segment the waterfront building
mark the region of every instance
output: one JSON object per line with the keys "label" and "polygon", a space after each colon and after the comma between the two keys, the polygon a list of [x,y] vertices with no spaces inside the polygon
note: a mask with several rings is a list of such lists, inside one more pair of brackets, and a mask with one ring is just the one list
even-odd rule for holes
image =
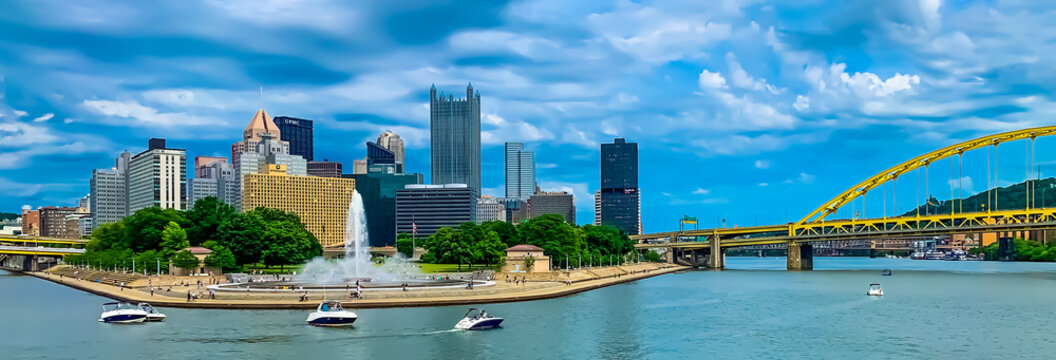
{"label": "waterfront building", "polygon": [[129,165],[128,185],[129,191],[129,214],[141,209],[151,207],[158,207],[164,209],[170,208],[184,211],[186,203],[186,150],[167,148],[165,140],[160,138],[151,138],[148,149],[131,157]]}
{"label": "waterfront building", "polygon": [[392,152],[395,156],[396,173],[405,173],[405,149],[404,144],[399,135],[388,129],[387,131],[378,136],[377,145],[378,145]]}
{"label": "waterfront building", "polygon": [[66,216],[77,212],[78,207],[61,207],[47,206],[39,209],[39,215],[40,227],[39,236],[45,237],[66,238],[69,234]]}
{"label": "waterfront building", "polygon": [[486,221],[497,220],[506,222],[506,210],[503,202],[491,195],[483,195],[477,200],[476,211],[476,223],[480,224]]}
{"label": "waterfront building", "polygon": [[640,203],[640,192],[638,186],[638,148],[637,143],[629,143],[623,138],[616,138],[612,144],[601,144],[601,203],[600,210],[601,224],[614,226],[631,236],[641,233]]}
{"label": "waterfront building", "polygon": [[280,139],[289,143],[289,154],[299,156],[310,162],[314,160],[314,147],[313,120],[303,119],[285,116],[278,116],[272,120],[278,128],[280,133]]}
{"label": "waterfront building", "polygon": [[195,157],[195,177],[188,180],[188,209],[193,208],[195,202],[210,196],[216,197],[220,201],[236,207],[241,200],[238,183],[236,179],[234,167],[224,157]]}
{"label": "waterfront building", "polygon": [[536,182],[535,171],[534,152],[524,151],[524,143],[508,142],[505,145],[505,183],[506,198],[524,200],[528,199],[535,191]]}
{"label": "waterfront building", "polygon": [[480,94],[474,91],[471,84],[466,89],[466,97],[457,99],[452,95],[438,94],[435,85],[430,90],[430,126],[431,184],[465,184],[479,195],[481,188],[481,129]]}
{"label": "waterfront building", "polygon": [[356,183],[354,179],[307,176],[287,174],[284,164],[268,164],[265,173],[253,174],[245,174],[242,196],[242,209],[252,209],[262,206],[296,213],[305,225],[306,229],[315,235],[323,247],[341,247],[344,243],[346,220]]}
{"label": "waterfront building", "polygon": [[456,227],[462,223],[475,221],[477,193],[466,184],[445,184],[443,185],[406,185],[404,189],[396,190],[396,221],[397,233],[405,233],[414,235],[418,238],[425,238],[434,234],[442,227]]}
{"label": "waterfront building", "polygon": [[[522,244],[508,248],[505,261],[503,268],[503,272],[510,273],[544,273],[550,271],[550,258],[544,254],[544,249],[533,245]],[[532,266],[528,267],[526,261],[527,258],[533,258]]]}
{"label": "waterfront building", "polygon": [[355,187],[362,197],[367,223],[370,247],[394,246],[397,234],[396,221],[396,204],[397,190],[403,189],[408,185],[416,185],[424,183],[424,174],[414,173],[409,174],[397,173],[394,164],[386,165],[371,165],[365,174],[353,174],[343,175],[343,177],[355,179]]}
{"label": "waterfront building", "polygon": [[131,154],[124,150],[116,160],[114,167],[109,169],[94,169],[90,181],[90,212],[92,219],[92,226],[97,227],[105,224],[117,222],[129,215],[129,164],[131,160]]}
{"label": "waterfront building", "polygon": [[529,218],[536,218],[548,214],[555,214],[559,215],[568,223],[575,224],[575,202],[574,195],[563,191],[561,192],[538,192],[532,195],[528,200]]}
{"label": "waterfront building", "polygon": [[322,162],[310,161],[307,164],[307,173],[309,176],[332,177],[338,178],[342,176],[342,164],[339,162],[330,162],[325,158]]}
{"label": "waterfront building", "polygon": [[24,205],[21,210],[22,228],[22,234],[29,236],[40,236],[40,221],[39,210],[33,210],[31,206],[27,205]]}
{"label": "waterfront building", "polygon": [[82,214],[78,219],[77,226],[78,230],[78,234],[82,237],[91,236],[92,232],[94,228],[94,218],[89,214]]}
{"label": "waterfront building", "polygon": [[91,222],[92,217],[90,213],[80,212],[73,212],[75,213],[65,215],[66,226],[65,224],[66,234],[62,237],[74,239],[81,238],[86,235],[90,235],[92,228]]}

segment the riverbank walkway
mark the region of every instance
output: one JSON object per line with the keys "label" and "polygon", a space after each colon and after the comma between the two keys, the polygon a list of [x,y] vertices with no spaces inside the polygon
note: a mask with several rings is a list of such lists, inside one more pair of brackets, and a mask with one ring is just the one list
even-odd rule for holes
{"label": "riverbank walkway", "polygon": [[[518,279],[526,274],[496,273],[493,286],[478,286],[473,289],[457,288],[425,289],[402,291],[398,289],[365,291],[364,299],[351,299],[344,288],[337,287],[324,293],[327,300],[340,300],[348,308],[380,308],[479,304],[538,300],[564,296],[687,269],[683,266],[663,263],[641,263],[617,266],[528,274],[525,282],[505,282],[507,274]],[[156,306],[190,308],[236,309],[314,309],[324,297],[323,292],[310,291],[308,301],[301,301],[302,292],[293,291],[281,293],[267,292],[217,291],[213,299],[207,286],[211,283],[224,283],[223,276],[207,277],[146,276],[98,271],[92,272],[69,266],[60,266],[41,272],[24,272],[26,274],[116,300],[136,303],[148,302]],[[201,297],[187,301],[188,293]]]}

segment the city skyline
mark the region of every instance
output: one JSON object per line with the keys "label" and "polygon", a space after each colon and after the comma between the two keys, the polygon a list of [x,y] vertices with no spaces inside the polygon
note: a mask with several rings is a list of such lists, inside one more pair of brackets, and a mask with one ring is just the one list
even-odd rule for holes
{"label": "city skyline", "polygon": [[[246,9],[194,3],[159,5],[166,14],[210,13],[183,24],[156,18],[137,4],[115,5],[104,26],[72,13],[50,11],[46,3],[26,3],[0,16],[11,35],[0,50],[10,54],[0,65],[0,184],[11,191],[0,202],[2,212],[17,212],[21,206],[69,206],[86,193],[92,169],[108,167],[123,149],[138,154],[149,137],[164,137],[193,156],[230,156],[227,148],[249,115],[261,106],[273,114],[316,120],[316,155],[346,164],[363,156],[362,144],[391,128],[406,141],[407,172],[429,173],[428,85],[457,90],[470,81],[482,92],[482,185],[484,194],[503,195],[503,142],[523,142],[535,152],[541,188],[574,192],[579,224],[592,220],[593,192],[598,189],[598,144],[622,137],[640,144],[643,223],[647,232],[677,229],[676,219],[688,212],[710,227],[725,218],[731,226],[791,222],[860,180],[902,160],[966,138],[1046,123],[1053,84],[1047,80],[1049,26],[1025,4],[941,4],[929,7],[898,1],[878,5],[876,18],[863,16],[854,4],[755,4],[697,8],[660,2],[579,5],[583,8],[551,8],[535,1],[477,6],[465,14],[441,4],[397,11],[383,7]],[[966,191],[985,188],[984,167],[965,170]],[[1003,161],[999,185],[1023,180],[1012,161]],[[949,197],[949,175],[930,179],[933,196]],[[258,34],[289,33],[292,28],[300,35],[266,44],[250,40]],[[393,23],[364,22],[353,29],[353,14],[367,18],[396,18]],[[1030,33],[998,31],[1014,24],[1037,24]],[[196,32],[202,27],[239,28],[225,35]],[[427,20],[438,13],[454,21],[439,28]],[[880,214],[883,202],[870,200],[867,213]],[[899,204],[911,204],[915,194],[906,190]],[[1040,47],[1008,49],[1005,44],[1033,44]],[[117,43],[128,44],[134,51],[113,51]],[[1053,147],[1040,139],[1039,154]]]}

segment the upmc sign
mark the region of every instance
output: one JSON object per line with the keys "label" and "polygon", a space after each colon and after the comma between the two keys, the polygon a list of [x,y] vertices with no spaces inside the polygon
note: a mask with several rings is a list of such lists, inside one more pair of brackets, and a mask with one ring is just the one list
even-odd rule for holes
{"label": "upmc sign", "polygon": [[286,123],[290,125],[299,126],[299,121],[295,120],[286,120]]}
{"label": "upmc sign", "polygon": [[637,192],[637,189],[630,188],[628,189],[624,189],[624,193],[627,194],[632,194]]}

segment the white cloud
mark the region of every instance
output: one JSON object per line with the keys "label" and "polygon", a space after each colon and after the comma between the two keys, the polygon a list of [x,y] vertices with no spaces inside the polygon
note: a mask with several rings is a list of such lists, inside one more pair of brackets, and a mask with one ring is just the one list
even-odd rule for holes
{"label": "white cloud", "polygon": [[767,82],[764,78],[756,79],[747,73],[736,59],[733,53],[728,53],[726,56],[730,79],[732,84],[737,87],[757,91],[765,91],[775,95],[779,94],[777,88],[767,83]]}
{"label": "white cloud", "polygon": [[46,127],[32,125],[27,123],[12,122],[10,123],[0,123],[0,147],[20,147],[30,145],[37,145],[53,143],[62,139],[53,133]]}
{"label": "white cloud", "polygon": [[758,183],[758,186],[761,187],[768,187],[769,185],[769,183],[765,182],[762,182]]}
{"label": "white cloud", "polygon": [[483,130],[481,133],[481,142],[485,144],[501,144],[508,141],[522,141],[527,142],[554,139],[554,135],[548,130],[539,128],[533,125],[523,121],[509,121],[495,114],[483,114],[482,123],[489,125],[490,129]]}
{"label": "white cloud", "polygon": [[673,195],[667,192],[661,192],[661,195],[666,197],[670,197]]}
{"label": "white cloud", "polygon": [[160,90],[152,90],[144,92],[142,96],[146,99],[158,102],[166,105],[180,107],[185,107],[193,105],[195,102],[195,95],[193,91],[184,89],[164,89]]}
{"label": "white cloud", "polygon": [[797,95],[796,101],[793,104],[793,108],[801,112],[809,109],[810,105],[809,104],[810,100],[808,97],[801,95]]}
{"label": "white cloud", "polygon": [[701,188],[698,188],[692,192],[692,194],[701,195],[706,195],[710,193],[710,190]]}
{"label": "white cloud", "polygon": [[20,110],[12,110],[12,113],[17,117],[23,117],[28,115],[28,112]]}
{"label": "white cloud", "polygon": [[43,115],[33,119],[33,122],[44,122],[54,117],[54,113],[47,113]]}
{"label": "white cloud", "polygon": [[701,14],[688,13],[682,9],[672,11],[625,2],[619,4],[614,11],[606,13],[595,13],[588,16],[587,21],[591,29],[614,48],[647,63],[657,64],[687,58],[695,58],[707,56],[707,47],[730,37],[733,28],[730,24],[709,21]]}
{"label": "white cloud", "polygon": [[719,89],[726,88],[726,81],[724,77],[718,72],[711,72],[705,68],[700,74],[698,78],[698,86],[703,90],[715,89]]}
{"label": "white cloud", "polygon": [[769,160],[764,160],[760,159],[762,160],[757,160],[754,162],[754,166],[759,169],[766,169],[770,167],[771,163]]}
{"label": "white cloud", "polygon": [[815,176],[810,174],[804,173],[800,173],[797,179],[800,183],[808,184],[813,182],[815,180]]}
{"label": "white cloud", "polygon": [[946,182],[956,191],[960,188],[963,196],[967,197],[975,193],[973,182],[971,176],[964,176],[959,179],[951,179]]}
{"label": "white cloud", "polygon": [[104,115],[132,119],[132,122],[120,121],[116,123],[128,126],[161,127],[168,127],[202,125],[224,125],[223,120],[203,118],[183,113],[163,113],[153,108],[142,105],[135,101],[86,100],[84,100],[82,105],[91,110]]}

